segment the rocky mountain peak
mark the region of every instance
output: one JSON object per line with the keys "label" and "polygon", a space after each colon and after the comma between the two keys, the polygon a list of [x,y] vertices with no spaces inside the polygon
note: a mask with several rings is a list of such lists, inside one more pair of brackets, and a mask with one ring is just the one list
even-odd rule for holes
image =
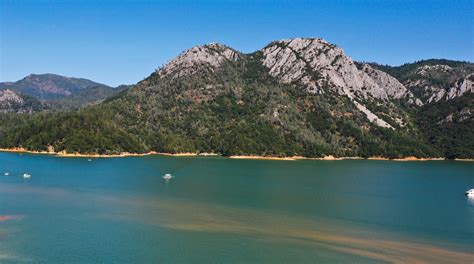
{"label": "rocky mountain peak", "polygon": [[166,64],[156,72],[161,76],[170,76],[174,79],[184,76],[191,75],[203,69],[209,69],[212,71],[227,61],[235,61],[240,57],[240,53],[224,45],[216,43],[212,43],[200,46],[196,46],[183,52],[177,57]]}
{"label": "rocky mountain peak", "polygon": [[420,103],[399,81],[387,74],[371,68],[368,64],[359,69],[354,61],[344,53],[342,49],[320,38],[296,38],[273,42],[262,50],[263,54],[263,64],[268,68],[271,75],[286,83],[299,83],[310,93],[324,94],[331,91],[348,97],[353,101],[357,108],[366,114],[367,118],[377,125],[384,127],[392,127],[369,110],[361,101],[369,99],[378,99],[384,101],[393,98],[399,99],[406,96],[413,97],[412,102]]}
{"label": "rocky mountain peak", "polygon": [[[269,70],[270,75],[279,78],[282,82],[291,83],[297,81],[303,83],[308,91],[315,93],[322,93],[325,91],[320,88],[325,84],[324,76],[320,74],[320,69],[334,61],[334,59],[344,55],[342,49],[337,48],[326,41],[322,39],[304,38],[298,38],[294,39],[286,39],[273,42],[262,50],[264,56],[263,63]],[[331,56],[331,60],[327,59]]]}
{"label": "rocky mountain peak", "polygon": [[288,39],[274,42],[263,49],[264,57],[263,64],[268,67],[272,76],[280,78],[284,82],[290,83],[295,82],[299,82],[303,84],[309,92],[316,93],[326,93],[328,88],[333,90],[341,94],[352,94],[362,98],[373,97],[380,99],[387,99],[392,97],[399,98],[405,96],[407,91],[405,87],[393,77],[380,71],[375,70],[366,64],[362,70],[358,69],[354,61],[344,53],[342,49],[320,38],[315,39],[297,38],[295,39]]}

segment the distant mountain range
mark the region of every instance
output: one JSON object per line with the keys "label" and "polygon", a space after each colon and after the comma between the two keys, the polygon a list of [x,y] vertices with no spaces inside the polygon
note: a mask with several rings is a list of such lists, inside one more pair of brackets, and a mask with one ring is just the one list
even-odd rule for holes
{"label": "distant mountain range", "polygon": [[[51,74],[31,74],[20,80],[15,82],[4,82],[0,83],[0,94],[7,93],[11,95],[13,93],[18,97],[23,97],[28,96],[29,100],[33,102],[22,107],[23,103],[21,100],[14,100],[10,97],[11,100],[16,101],[15,108],[7,108],[7,103],[2,104],[2,100],[0,100],[0,110],[6,111],[27,112],[49,109],[75,109],[87,104],[100,101],[109,96],[126,88],[128,86],[120,86],[116,89],[93,81],[81,78],[74,78]],[[35,105],[37,107],[31,107],[31,104]]]}
{"label": "distant mountain range", "polygon": [[[52,83],[50,75],[35,90],[25,84],[39,83],[35,77],[26,78],[14,84],[2,84],[2,89],[26,94],[43,101],[60,100],[67,98],[83,98],[93,93],[99,94],[90,98],[101,98],[100,103],[90,104],[79,111],[55,112],[41,112],[37,114],[5,114],[0,116],[0,147],[23,147],[34,150],[44,150],[51,146],[57,151],[109,154],[124,152],[213,152],[225,155],[255,155],[320,157],[325,155],[344,156],[425,157],[474,158],[474,63],[444,60],[425,60],[396,67],[354,61],[340,48],[322,39],[298,38],[272,42],[261,50],[248,54],[244,54],[224,45],[214,43],[189,49],[132,87],[109,93],[96,90],[89,92],[85,89],[101,86],[88,80],[70,78]],[[9,91],[2,101],[19,101]],[[61,87],[60,83],[67,83],[67,87]],[[32,112],[42,110],[30,108]]]}

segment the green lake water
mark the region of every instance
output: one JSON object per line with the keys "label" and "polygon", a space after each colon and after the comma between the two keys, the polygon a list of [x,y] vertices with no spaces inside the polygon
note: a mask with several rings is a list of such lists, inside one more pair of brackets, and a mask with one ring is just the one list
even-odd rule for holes
{"label": "green lake water", "polygon": [[[71,158],[11,153],[0,153],[0,263],[386,263],[474,263],[474,201],[467,198],[463,193],[474,186],[474,162],[443,161],[409,162],[354,160],[336,161],[289,161],[237,160],[218,157],[175,157],[155,156],[120,158]],[[175,177],[167,182],[161,177],[169,172]],[[25,173],[33,175],[29,180],[20,176]]]}

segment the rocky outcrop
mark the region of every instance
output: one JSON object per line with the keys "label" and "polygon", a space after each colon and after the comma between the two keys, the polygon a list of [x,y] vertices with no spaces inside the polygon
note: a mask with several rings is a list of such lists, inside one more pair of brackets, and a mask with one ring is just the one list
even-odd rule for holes
{"label": "rocky outcrop", "polygon": [[191,75],[202,70],[208,70],[213,71],[227,61],[236,61],[240,56],[240,54],[232,49],[220,44],[213,43],[201,46],[197,46],[187,50],[174,59],[167,63],[162,68],[157,70],[157,73],[162,77],[170,77],[173,79]]}
{"label": "rocky outcrop", "polygon": [[300,83],[309,93],[323,94],[331,91],[350,97],[357,108],[365,114],[370,121],[379,126],[392,128],[389,124],[368,109],[361,101],[372,98],[378,100],[387,101],[391,99],[398,99],[407,96],[411,98],[414,103],[420,103],[399,81],[383,72],[373,69],[368,65],[364,65],[363,69],[359,70],[354,61],[346,55],[342,49],[322,39],[304,39],[299,38],[278,41],[272,43],[263,49],[263,58],[262,62],[269,70],[270,75],[286,83]]}
{"label": "rocky outcrop", "polygon": [[[375,83],[367,76],[361,75],[353,61],[344,54],[343,50],[329,43],[322,39],[288,39],[274,42],[262,50],[264,55],[263,64],[269,68],[269,74],[277,78],[286,83],[299,82],[304,85],[308,92],[317,93],[326,93],[325,88],[331,88],[341,94],[346,94],[345,88],[361,91],[361,94],[367,94],[360,88],[365,87],[375,86]],[[383,95],[378,96],[383,97]]]}
{"label": "rocky outcrop", "polygon": [[411,93],[396,79],[381,71],[374,69],[367,64],[363,65],[362,71],[358,69],[355,63],[350,57],[346,56],[342,49],[322,39],[304,39],[298,38],[278,41],[271,44],[263,49],[264,58],[262,63],[269,68],[269,72],[272,76],[277,77],[282,81],[287,83],[300,82],[306,87],[309,92],[318,93],[324,93],[327,88],[333,89],[340,94],[344,94],[351,93],[361,98],[366,98],[371,97],[385,100],[391,98],[399,99]]}
{"label": "rocky outcrop", "polygon": [[454,122],[462,122],[473,118],[473,116],[474,110],[469,108],[464,108],[457,112],[448,114],[448,115],[436,123],[439,125],[443,125],[447,123]]}
{"label": "rocky outcrop", "polygon": [[21,104],[24,102],[22,98],[14,92],[8,89],[4,90],[0,90],[0,104],[8,105],[15,104]]}
{"label": "rocky outcrop", "polygon": [[446,95],[446,99],[452,99],[460,96],[466,93],[470,92],[474,92],[474,74],[470,74],[464,78],[459,79],[454,85],[454,86],[449,89]]}
{"label": "rocky outcrop", "polygon": [[367,108],[367,107],[354,100],[353,102],[357,108],[358,109],[365,114],[368,120],[378,126],[386,128],[393,128],[390,124],[383,120],[368,109]]}
{"label": "rocky outcrop", "polygon": [[449,66],[445,65],[441,65],[437,64],[439,65],[424,65],[416,69],[416,74],[418,74],[424,76],[429,76],[431,72],[435,71],[448,73],[453,71],[453,68]]}
{"label": "rocky outcrop", "polygon": [[0,112],[14,112],[24,104],[24,100],[17,94],[13,91],[8,89],[4,90],[0,90]]}
{"label": "rocky outcrop", "polygon": [[440,100],[445,97],[446,91],[446,90],[441,87],[437,85],[432,85],[430,81],[426,79],[421,79],[417,78],[419,79],[410,79],[404,82],[406,87],[412,91],[413,91],[420,95],[421,99],[422,100],[424,104],[429,103],[436,102]]}
{"label": "rocky outcrop", "polygon": [[410,91],[401,83],[395,78],[384,72],[373,68],[367,64],[362,64],[362,70],[372,78],[377,84],[381,89],[385,90],[385,92],[389,98],[398,99],[406,98],[410,104],[414,104],[419,106],[423,105],[422,101],[414,96],[412,92]]}
{"label": "rocky outcrop", "polygon": [[459,63],[459,65],[451,67],[451,66],[441,64],[429,65],[423,65],[416,68],[412,72],[408,71],[405,75],[403,83],[409,90],[418,95],[418,98],[422,100],[424,104],[438,102],[444,100],[450,100],[461,96],[467,93],[474,91],[473,83],[474,79],[474,65],[467,63]]}
{"label": "rocky outcrop", "polygon": [[427,79],[422,79],[410,80],[406,81],[406,84],[410,89],[417,90],[425,97],[425,103],[432,103],[437,102],[441,100],[448,100],[453,99],[462,95],[470,92],[474,92],[474,82],[470,79],[472,79],[474,75],[471,74],[454,82],[448,89],[440,85],[434,84]]}

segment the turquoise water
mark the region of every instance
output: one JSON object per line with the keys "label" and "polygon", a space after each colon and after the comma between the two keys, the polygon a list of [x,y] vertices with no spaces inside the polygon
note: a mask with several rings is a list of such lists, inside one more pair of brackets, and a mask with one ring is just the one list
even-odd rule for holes
{"label": "turquoise water", "polygon": [[[121,158],[86,159],[10,153],[0,153],[0,263],[315,263],[382,263],[387,262],[474,263],[474,202],[463,196],[466,190],[474,187],[474,163],[450,161],[406,162],[353,160],[339,161],[284,161],[236,160],[217,157],[174,157],[156,156]],[[160,177],[166,173],[172,173],[175,177],[167,183]],[[23,172],[31,174],[31,179],[22,179]]]}

